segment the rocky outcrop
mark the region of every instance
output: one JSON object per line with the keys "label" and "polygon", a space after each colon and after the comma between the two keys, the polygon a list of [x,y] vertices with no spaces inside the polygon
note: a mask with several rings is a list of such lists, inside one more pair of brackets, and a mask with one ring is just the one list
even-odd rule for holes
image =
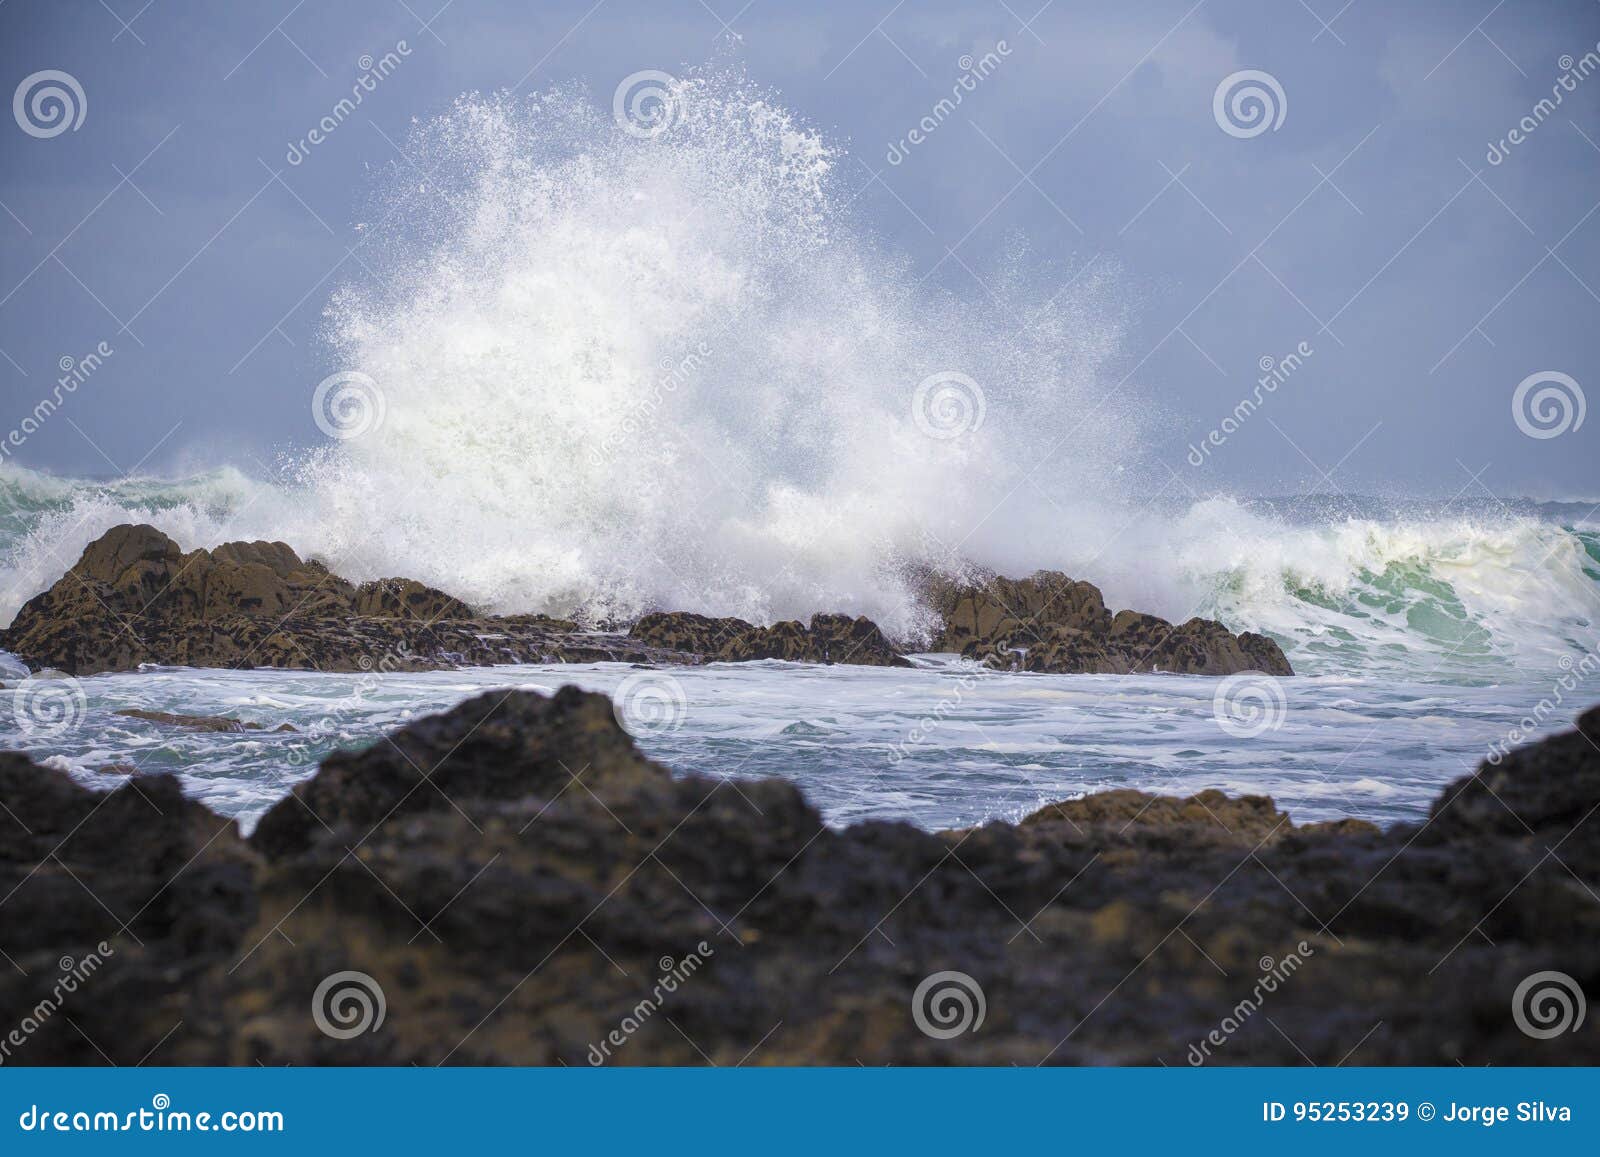
{"label": "rocky outcrop", "polygon": [[678,613],[645,615],[629,632],[581,630],[577,623],[541,615],[482,616],[457,598],[412,579],[391,578],[355,585],[280,543],[234,543],[187,553],[154,526],[115,527],[87,547],[78,562],[51,588],[27,602],[0,636],[0,649],[9,650],[33,668],[52,668],[76,675],[132,669],[142,664],[240,668],[267,667],[337,671],[398,671],[498,664],[619,661],[656,664],[772,658],[814,662],[907,665],[869,619],[816,614],[808,627],[794,621],[761,628],[741,620]]}
{"label": "rocky outcrop", "polygon": [[631,637],[655,645],[693,651],[708,661],[736,662],[769,659],[804,662],[889,666],[910,666],[870,619],[839,614],[815,614],[808,626],[796,620],[785,620],[763,628],[736,618],[712,618],[687,612],[645,614],[630,630]]}
{"label": "rocky outcrop", "polygon": [[[1205,792],[1182,800],[1117,790],[1048,806],[1019,822],[937,834],[883,821],[832,829],[789,783],[671,775],[634,749],[605,698],[566,687],[553,697],[497,691],[412,724],[364,752],[337,754],[266,816],[248,842],[161,776],[138,778],[102,796],[17,756],[0,756],[0,947],[19,967],[0,969],[0,1008],[7,1023],[34,1022],[5,1063],[768,1064],[1593,1064],[1600,1061],[1597,1018],[1543,1040],[1522,1030],[1512,1000],[1527,977],[1557,971],[1594,998],[1600,987],[1600,713],[1446,789],[1425,822],[1382,831],[1361,822],[1296,826],[1266,798]],[[101,955],[99,969],[43,1019],[35,1014],[64,963]],[[339,991],[382,999],[382,1025],[333,1018]],[[984,1015],[961,1022],[946,986],[963,987]]]}
{"label": "rocky outcrop", "polygon": [[443,619],[472,619],[474,611],[463,602],[436,589],[410,579],[392,578],[365,583],[355,590],[352,600],[352,610],[356,615],[385,618],[411,617],[427,622]]}
{"label": "rocky outcrop", "polygon": [[730,617],[711,617],[688,612],[651,612],[640,617],[630,628],[630,636],[649,645],[707,656],[715,656],[737,638],[755,629],[748,621]]}
{"label": "rocky outcrop", "polygon": [[1214,620],[1192,618],[1178,626],[1156,616],[1128,610],[1112,615],[1096,586],[1043,570],[1026,579],[994,578],[982,583],[940,588],[934,597],[945,623],[935,649],[955,652],[1000,669],[1043,672],[1119,674],[1158,671],[1183,674],[1225,675],[1254,670],[1273,675],[1294,674],[1278,644],[1266,636],[1247,632],[1236,635]]}
{"label": "rocky outcrop", "polygon": [[51,588],[27,602],[0,636],[0,645],[34,668],[54,668],[75,675],[130,669],[145,663],[230,668],[271,667],[329,671],[418,670],[467,665],[593,661],[684,662],[693,657],[640,644],[618,633],[581,632],[575,624],[540,616],[482,617],[458,599],[414,580],[395,577],[356,586],[314,561],[303,561],[286,543],[234,543],[186,553],[155,527],[126,525],[113,528],[86,548],[78,562]]}

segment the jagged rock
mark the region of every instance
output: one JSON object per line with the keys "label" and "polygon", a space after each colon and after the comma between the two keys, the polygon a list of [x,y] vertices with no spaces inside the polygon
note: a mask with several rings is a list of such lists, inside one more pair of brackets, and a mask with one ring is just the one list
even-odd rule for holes
{"label": "jagged rock", "polygon": [[875,623],[863,616],[852,618],[843,614],[817,614],[812,617],[810,624],[811,646],[821,662],[877,665],[882,666],[910,666],[909,661],[900,656]]}
{"label": "jagged rock", "polygon": [[[636,751],[604,698],[566,687],[554,697],[496,691],[411,724],[363,752],[337,754],[266,816],[248,844],[164,777],[141,777],[103,797],[19,756],[0,756],[1,947],[30,974],[0,969],[0,1010],[31,1009],[58,958],[106,941],[113,962],[63,1013],[26,1041],[5,1063],[412,1064],[602,1063],[935,1064],[1139,1063],[1592,1064],[1600,1061],[1600,1024],[1539,1040],[1518,1029],[1511,998],[1526,976],[1557,969],[1593,995],[1600,982],[1600,909],[1589,892],[1600,870],[1600,712],[1445,789],[1426,823],[1383,830],[1355,821],[1297,826],[1267,798],[1206,791],[1182,800],[1119,789],[1044,807],[1020,822],[935,834],[884,821],[831,829],[787,782],[674,776]],[[920,1030],[911,1002],[925,977],[961,971],[984,992],[983,1026],[942,1040]],[[327,977],[359,971],[384,991],[383,1027],[341,1039],[318,1029],[311,1000]],[[655,986],[666,972],[683,975],[665,996]]]}
{"label": "jagged rock", "polygon": [[241,542],[186,553],[154,526],[116,526],[87,547],[77,563],[48,590],[28,601],[0,636],[0,645],[35,669],[54,667],[74,676],[131,669],[145,663],[230,668],[268,667],[330,671],[404,671],[497,664],[618,661],[659,664],[721,659],[785,658],[801,661],[907,665],[870,621],[838,615],[815,615],[809,628],[796,622],[761,628],[740,620],[677,613],[644,615],[629,633],[583,630],[575,623],[542,615],[480,616],[459,599],[414,580],[392,577],[355,586],[281,543]]}
{"label": "jagged rock", "polygon": [[715,657],[720,660],[737,662],[766,660],[805,661],[820,661],[820,653],[805,625],[797,620],[783,620],[764,627],[753,626],[727,642]]}
{"label": "jagged rock", "polygon": [[818,614],[813,616],[809,627],[796,620],[781,621],[769,627],[749,627],[728,641],[714,657],[723,661],[745,661],[771,659],[806,662],[888,666],[910,666],[910,662],[899,655],[874,623],[865,617],[852,618],[841,614]]}
{"label": "jagged rock", "polygon": [[1184,674],[1223,675],[1252,671],[1291,676],[1293,670],[1277,644],[1265,636],[1247,632],[1236,636],[1216,621],[1193,618],[1178,627],[1156,616],[1125,609],[1112,617],[1096,587],[1054,572],[1042,571],[1027,579],[993,578],[981,584],[935,588],[935,600],[944,616],[944,629],[935,646],[1002,669],[1060,673],[1122,673],[1160,671]]}
{"label": "jagged rock", "polygon": [[1082,631],[1093,637],[1105,636],[1112,620],[1099,590],[1090,583],[1072,580],[1056,571],[1040,571],[1030,578],[1019,580],[997,577],[984,584],[951,589],[943,592],[944,633],[937,645],[938,650],[965,652],[969,644],[1012,638],[1018,646],[1026,645],[1025,636],[1049,626],[1062,626]]}
{"label": "jagged rock", "polygon": [[86,548],[78,562],[48,590],[28,601],[0,636],[0,645],[34,668],[53,667],[75,675],[131,669],[144,663],[234,668],[271,667],[336,671],[405,671],[469,665],[574,661],[686,662],[691,657],[631,641],[623,635],[579,631],[575,624],[539,616],[479,617],[463,602],[409,578],[384,579],[357,587],[314,561],[302,561],[286,543],[242,542],[186,553],[154,527],[125,525],[113,528]]}
{"label": "jagged rock", "polygon": [[755,629],[753,625],[741,619],[729,617],[715,618],[687,612],[652,612],[641,616],[628,631],[632,637],[655,646],[707,656],[716,655],[736,637]]}
{"label": "jagged rock", "polygon": [[358,615],[386,618],[399,618],[410,616],[429,624],[444,619],[470,619],[475,617],[471,608],[461,600],[411,579],[392,578],[365,583],[356,589],[353,600],[353,612]]}
{"label": "jagged rock", "polygon": [[684,612],[647,614],[639,619],[630,632],[632,637],[661,646],[694,652],[709,660],[736,662],[771,659],[804,662],[891,666],[910,666],[870,619],[839,614],[815,614],[808,626],[796,620],[785,620],[763,628],[736,618],[714,618]]}

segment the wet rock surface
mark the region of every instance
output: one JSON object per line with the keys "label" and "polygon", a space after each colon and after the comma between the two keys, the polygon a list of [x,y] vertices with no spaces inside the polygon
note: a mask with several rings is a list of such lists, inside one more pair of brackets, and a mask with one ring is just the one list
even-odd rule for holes
{"label": "wet rock surface", "polygon": [[143,664],[238,668],[267,667],[330,671],[410,671],[473,665],[597,661],[686,662],[694,657],[639,643],[622,634],[580,631],[576,624],[537,615],[482,617],[458,599],[411,579],[391,578],[356,586],[280,543],[235,543],[184,553],[174,541],[151,526],[116,526],[92,544],[58,582],[23,606],[10,627],[0,632],[0,645],[34,668],[53,668],[75,676],[131,669]]}
{"label": "wet rock surface", "polygon": [[[1304,1063],[1485,1065],[1600,1062],[1600,1017],[1544,1040],[1520,1030],[1512,997],[1527,976],[1556,969],[1593,996],[1600,991],[1600,714],[1450,786],[1425,823],[1383,831],[1356,821],[1296,827],[1268,798],[1207,792],[1182,800],[1117,790],[1048,806],[1019,822],[937,834],[883,821],[834,830],[787,782],[674,776],[636,751],[605,698],[566,687],[554,696],[496,691],[410,725],[364,752],[336,754],[264,818],[249,840],[157,775],[96,794],[15,754],[0,759],[0,951],[0,1019],[34,1024],[5,1063],[454,1064],[907,1064]],[[381,991],[384,1016],[350,1026],[313,1001],[357,984]],[[79,962],[104,943],[101,966],[48,1016],[35,1015],[67,955]],[[931,1000],[959,972],[981,993],[982,1021]]]}
{"label": "wet rock surface", "polygon": [[1121,674],[1152,671],[1217,676],[1256,670],[1271,675],[1293,675],[1292,668],[1277,643],[1263,635],[1247,632],[1236,635],[1215,621],[1193,618],[1177,626],[1156,616],[1129,610],[1111,614],[1096,586],[1055,572],[1041,571],[1026,579],[993,578],[980,584],[940,586],[933,594],[945,626],[935,649],[955,652],[999,669],[1057,673]]}
{"label": "wet rock surface", "polygon": [[[268,667],[329,671],[408,671],[497,664],[618,661],[652,664],[773,660],[909,667],[898,646],[866,617],[827,613],[760,626],[735,618],[672,612],[646,613],[625,631],[587,631],[572,622],[541,615],[483,616],[459,599],[415,580],[393,577],[355,585],[277,542],[239,542],[187,553],[154,527],[123,525],[96,539],[58,582],[23,606],[0,643],[32,667],[83,675],[153,664],[235,668]],[[1231,632],[1215,621],[1193,618],[1179,625],[1135,610],[1111,614],[1096,586],[1043,570],[1026,580],[995,577],[978,584],[935,583],[930,595],[944,625],[933,645],[1002,670],[1111,674],[1160,671],[1184,674],[1293,673],[1278,644],[1263,635]]]}
{"label": "wet rock surface", "polygon": [[[113,714],[163,726],[184,728],[192,730],[229,733],[267,730],[264,724],[242,721],[234,717],[181,714],[142,709],[120,709]],[[280,732],[293,732],[297,729],[285,722],[272,730]]]}
{"label": "wet rock surface", "polygon": [[0,646],[33,667],[80,675],[133,669],[143,664],[238,668],[265,667],[328,671],[410,671],[500,664],[616,661],[655,664],[771,658],[813,662],[908,665],[869,619],[819,613],[808,627],[793,621],[762,628],[740,620],[676,613],[645,615],[630,632],[582,630],[577,623],[536,614],[484,617],[455,597],[409,578],[387,578],[356,586],[314,561],[302,560],[286,543],[235,543],[184,553],[173,540],[151,526],[123,525],[98,538],[56,584],[22,606],[11,626],[0,631]]}
{"label": "wet rock surface", "polygon": [[805,662],[911,667],[872,621],[864,617],[853,618],[843,614],[815,614],[808,625],[789,619],[764,628],[737,618],[713,618],[688,612],[646,614],[631,627],[630,637],[659,646],[694,651],[709,661],[737,662],[770,659]]}

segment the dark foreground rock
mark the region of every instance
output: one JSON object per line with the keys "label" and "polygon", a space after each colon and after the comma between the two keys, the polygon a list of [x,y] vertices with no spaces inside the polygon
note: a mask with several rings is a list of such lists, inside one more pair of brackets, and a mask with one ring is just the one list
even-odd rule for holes
{"label": "dark foreground rock", "polygon": [[[1600,708],[1569,732],[1516,752],[1445,790],[1425,823],[1381,831],[1360,821],[1295,827],[1268,799],[1206,792],[1183,801],[1118,790],[1046,807],[1019,823],[935,834],[883,821],[831,830],[790,784],[671,775],[636,751],[604,698],[568,688],[553,696],[494,692],[414,723],[364,752],[335,755],[263,819],[250,840],[154,775],[97,795],[17,755],[0,758],[0,1003],[6,1063],[354,1064],[1203,1063],[1497,1064],[1600,1063],[1600,1017],[1541,1040],[1518,1026],[1549,1027],[1530,991],[1514,1014],[1513,998],[1528,977],[1558,971],[1594,999],[1600,992]],[[92,974],[59,991],[92,958]]]}
{"label": "dark foreground rock", "polygon": [[932,594],[945,623],[936,649],[956,652],[999,669],[1060,673],[1101,673],[1162,672],[1219,676],[1254,670],[1277,676],[1294,674],[1279,645],[1266,636],[1248,632],[1236,635],[1214,620],[1192,618],[1177,626],[1156,616],[1128,610],[1112,615],[1096,586],[1055,572],[1041,571],[1026,579],[994,578],[979,584],[940,587]]}

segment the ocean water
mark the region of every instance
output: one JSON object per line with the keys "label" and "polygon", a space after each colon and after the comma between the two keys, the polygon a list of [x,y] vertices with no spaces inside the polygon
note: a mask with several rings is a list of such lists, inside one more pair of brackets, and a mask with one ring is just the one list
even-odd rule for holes
{"label": "ocean water", "polygon": [[[901,818],[934,830],[1020,817],[1048,803],[1121,786],[1184,796],[1207,788],[1271,795],[1297,822],[1355,816],[1382,823],[1419,818],[1442,785],[1469,772],[1545,692],[1535,685],[1466,687],[1331,675],[1281,680],[1285,699],[1239,736],[1223,729],[1215,704],[1220,680],[1181,676],[1050,676],[979,672],[951,657],[923,655],[914,670],[777,663],[719,664],[644,675],[626,665],[524,666],[373,676],[268,671],[224,672],[170,669],[84,678],[71,725],[59,734],[8,739],[91,786],[113,788],[129,773],[176,772],[194,797],[250,825],[334,748],[363,746],[415,716],[441,710],[478,693],[522,688],[547,692],[569,683],[610,695],[642,676],[671,708],[666,715],[624,707],[621,717],[645,752],[672,768],[725,777],[779,776],[799,784],[832,823]],[[130,708],[232,716],[271,728],[290,722],[298,731],[206,734],[113,715]]]}
{"label": "ocean water", "polygon": [[[1211,594],[1192,609],[1278,638],[1299,674],[1292,679],[1213,679],[1173,675],[1061,676],[988,672],[950,655],[915,654],[913,670],[760,662],[644,672],[625,664],[514,666],[448,672],[343,674],[150,668],[65,682],[19,679],[24,672],[0,652],[0,746],[24,749],[92,786],[112,788],[130,773],[176,772],[195,797],[249,825],[335,748],[364,746],[409,719],[486,691],[575,685],[619,696],[621,717],[647,753],[675,769],[728,777],[781,776],[800,784],[832,823],[890,817],[937,829],[1019,817],[1046,803],[1116,786],[1183,795],[1207,788],[1272,795],[1298,822],[1354,816],[1385,823],[1420,817],[1443,784],[1469,772],[1493,750],[1555,730],[1600,693],[1600,532],[1579,521],[1580,509],[1528,505],[1520,512],[1400,510],[1306,498],[1229,504],[1232,515],[1261,537],[1204,579]],[[228,502],[249,502],[252,483],[231,474],[170,483],[69,483],[10,471],[1,472],[4,581],[32,594],[43,525],[88,511],[120,520],[227,526]],[[127,708],[228,716],[294,732],[203,733],[116,716]],[[1216,505],[1172,513],[1171,526],[1218,517]]]}
{"label": "ocean water", "polygon": [[[1109,260],[1069,275],[1019,244],[995,256],[980,293],[964,298],[934,288],[862,226],[850,209],[864,177],[838,146],[737,72],[706,70],[653,94],[660,117],[641,131],[577,87],[522,97],[472,95],[414,126],[405,149],[417,166],[379,177],[359,215],[364,271],[326,302],[328,389],[286,383],[284,405],[315,408],[322,448],[285,450],[269,479],[224,463],[174,478],[62,479],[0,461],[0,623],[61,575],[88,542],[119,522],[152,522],[188,548],[241,539],[283,540],[350,579],[414,576],[492,612],[547,611],[599,626],[652,609],[692,610],[765,622],[826,610],[868,615],[914,651],[927,645],[932,618],[917,596],[926,575],[1058,569],[1100,585],[1108,603],[1181,619],[1198,614],[1275,637],[1300,673],[1294,680],[1228,684],[1174,676],[1072,677],[971,673],[948,656],[922,656],[915,671],[747,664],[679,670],[658,697],[672,726],[644,733],[641,744],[672,767],[725,776],[784,775],[802,784],[833,821],[890,816],[937,828],[1014,817],[1050,800],[1112,786],[1271,792],[1299,819],[1418,817],[1436,791],[1513,733],[1551,730],[1600,695],[1600,525],[1588,504],[1317,496],[1184,495],[1169,465],[1147,459],[1154,423],[1171,419],[1123,379],[1131,295]],[[175,771],[213,807],[252,820],[335,746],[367,744],[389,727],[487,688],[572,682],[610,692],[635,672],[601,665],[376,676],[152,670],[84,679],[65,690],[66,726],[29,727],[14,690],[0,695],[0,746],[22,747],[96,785],[117,783],[118,767]],[[126,707],[231,715],[300,732],[213,736],[163,730],[114,715]]]}

